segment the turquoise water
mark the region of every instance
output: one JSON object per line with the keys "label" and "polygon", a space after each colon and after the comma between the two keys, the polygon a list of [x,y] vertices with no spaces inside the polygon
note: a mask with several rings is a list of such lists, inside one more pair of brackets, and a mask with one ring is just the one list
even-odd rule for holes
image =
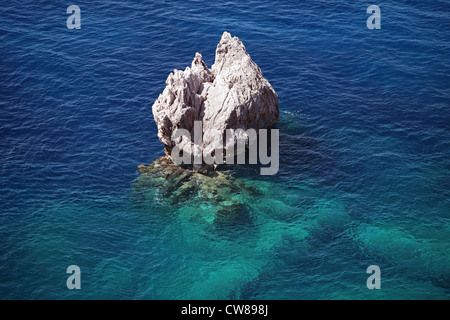
{"label": "turquoise water", "polygon": [[[0,8],[0,111],[0,299],[227,299],[450,299],[450,134],[450,60],[449,5],[444,1],[422,4],[415,1],[381,2],[382,30],[367,30],[367,2],[284,1],[251,1],[247,3],[169,2],[77,2],[82,11],[82,30],[67,30],[65,5],[45,0],[28,4],[13,1]],[[224,29],[239,37],[280,97],[280,171],[276,176],[262,177],[256,168],[245,167],[227,171],[220,179],[206,178],[183,194],[164,185],[155,186],[136,169],[163,155],[150,107],[164,87],[164,82],[171,69],[187,67],[198,50],[209,66],[213,63],[215,47]],[[82,275],[82,290],[72,292],[66,288],[66,267],[78,264]],[[381,267],[381,290],[368,290],[366,268],[375,264]]]}

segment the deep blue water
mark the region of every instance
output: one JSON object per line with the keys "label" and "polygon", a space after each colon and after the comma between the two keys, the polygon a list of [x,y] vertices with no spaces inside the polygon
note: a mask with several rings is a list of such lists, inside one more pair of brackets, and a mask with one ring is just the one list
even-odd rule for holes
{"label": "deep blue water", "polygon": [[[446,1],[375,1],[257,1],[176,1],[78,1],[68,4],[57,1],[8,1],[0,9],[0,299],[91,299],[96,298],[137,299],[224,298],[251,299],[328,299],[349,298],[372,299],[450,299],[450,33],[450,4]],[[164,88],[167,75],[174,69],[185,69],[198,51],[210,67],[213,62],[216,46],[224,30],[240,38],[278,94],[280,106],[280,171],[276,176],[263,178],[255,172],[242,170],[233,174],[261,191],[244,199],[249,203],[239,220],[224,225],[208,223],[209,204],[193,201],[168,205],[156,199],[139,200],[134,191],[137,165],[151,162],[163,153],[150,107]],[[82,274],[82,290],[69,291],[66,287],[66,267],[78,264]],[[366,267],[375,264],[381,267],[382,290],[366,289]],[[381,7],[381,30],[366,29],[366,8],[374,3]],[[67,5],[76,3],[81,9],[81,30],[67,30]]]}

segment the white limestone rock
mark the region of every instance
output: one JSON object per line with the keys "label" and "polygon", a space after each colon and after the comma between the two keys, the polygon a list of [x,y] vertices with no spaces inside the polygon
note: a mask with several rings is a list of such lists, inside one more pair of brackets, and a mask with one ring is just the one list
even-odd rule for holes
{"label": "white limestone rock", "polygon": [[[279,115],[278,98],[270,83],[264,78],[260,69],[252,60],[241,41],[236,37],[232,37],[228,32],[224,32],[216,50],[215,62],[211,69],[207,67],[199,53],[196,54],[191,66],[182,71],[176,70],[168,76],[165,88],[153,105],[152,110],[158,129],[158,137],[164,145],[166,155],[169,156],[176,142],[180,147],[184,144],[191,144],[193,153],[203,152],[203,154],[211,153],[220,141],[225,141],[225,129],[240,129],[246,130],[252,128],[256,130],[269,127],[277,122]],[[172,140],[172,134],[176,128],[187,129],[194,140],[194,121],[202,121],[203,127],[203,137],[202,146],[193,145],[193,141],[179,138],[177,142]],[[217,129],[223,135],[217,134]]]}

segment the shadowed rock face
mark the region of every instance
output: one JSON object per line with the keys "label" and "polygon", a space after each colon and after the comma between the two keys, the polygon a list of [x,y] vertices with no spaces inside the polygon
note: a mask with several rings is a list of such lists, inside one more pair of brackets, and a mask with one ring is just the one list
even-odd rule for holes
{"label": "shadowed rock face", "polygon": [[[241,129],[245,130],[252,128],[256,130],[269,127],[277,122],[279,115],[278,98],[270,83],[264,78],[260,69],[252,60],[241,41],[236,37],[232,37],[228,32],[224,32],[216,50],[215,62],[211,69],[207,67],[200,53],[196,54],[191,66],[182,71],[176,70],[168,76],[165,88],[153,105],[152,110],[158,129],[158,137],[164,145],[166,154],[169,158],[175,143],[181,148],[188,144],[193,156],[209,154],[224,141],[226,129]],[[194,121],[202,121],[203,127],[203,140],[201,146],[194,144]],[[172,142],[172,134],[177,128],[188,130],[192,137],[191,141],[181,137]],[[229,146],[237,142],[227,142]]]}

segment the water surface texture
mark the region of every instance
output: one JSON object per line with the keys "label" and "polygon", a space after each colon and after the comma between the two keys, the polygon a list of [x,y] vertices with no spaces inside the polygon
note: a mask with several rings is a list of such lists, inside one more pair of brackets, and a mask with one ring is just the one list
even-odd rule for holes
{"label": "water surface texture", "polygon": [[[245,1],[73,1],[10,1],[0,7],[0,299],[227,299],[450,299],[450,22],[448,1],[388,1]],[[217,185],[208,181],[178,198],[150,185],[137,172],[138,164],[148,164],[164,153],[150,109],[171,70],[189,66],[196,52],[201,52],[209,67],[214,61],[215,48],[224,30],[239,38],[280,97],[280,171],[276,176],[262,177],[255,168],[239,168]],[[66,286],[68,265],[79,265],[82,275],[82,289],[70,291]],[[69,30],[66,26],[68,4],[77,4],[81,9],[81,30]],[[381,30],[366,29],[367,7],[374,4],[381,6]],[[369,290],[366,286],[368,265],[381,267],[381,290]]]}

